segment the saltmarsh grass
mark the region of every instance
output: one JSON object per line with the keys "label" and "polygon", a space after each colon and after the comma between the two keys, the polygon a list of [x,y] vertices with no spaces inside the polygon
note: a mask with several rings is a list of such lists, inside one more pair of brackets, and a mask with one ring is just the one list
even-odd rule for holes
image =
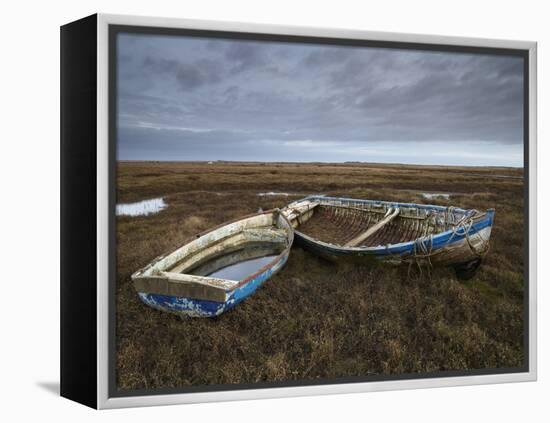
{"label": "saltmarsh grass", "polygon": [[[117,202],[129,202],[162,196],[168,207],[155,215],[117,218],[116,363],[117,386],[122,389],[132,389],[328,378],[385,374],[421,373],[448,370],[519,367],[523,362],[523,261],[524,230],[522,170],[507,168],[438,167],[364,164],[200,163],[123,162],[118,164]],[[300,196],[257,196],[261,192],[305,193],[458,206],[477,209],[496,208],[496,215],[489,253],[476,276],[468,282],[459,282],[449,268],[435,269],[431,279],[409,280],[406,269],[382,266],[336,265],[322,260],[295,246],[286,266],[244,303],[215,319],[184,319],[152,309],[139,302],[129,275],[161,254],[171,252],[197,233],[258,210],[281,207]],[[451,192],[451,198],[422,198],[425,192]]]}

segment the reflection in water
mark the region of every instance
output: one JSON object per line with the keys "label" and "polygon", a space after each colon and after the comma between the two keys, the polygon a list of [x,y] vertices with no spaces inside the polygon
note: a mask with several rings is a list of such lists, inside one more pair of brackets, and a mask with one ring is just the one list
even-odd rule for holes
{"label": "reflection in water", "polygon": [[250,246],[221,256],[213,259],[191,270],[186,272],[190,274],[239,281],[244,279],[253,274],[276,258],[284,248],[284,244],[265,244]]}
{"label": "reflection in water", "polygon": [[221,269],[206,276],[208,276],[222,279],[235,280],[241,280],[251,275],[261,268],[269,263],[277,257],[276,255],[272,255],[249,260],[234,264]]}

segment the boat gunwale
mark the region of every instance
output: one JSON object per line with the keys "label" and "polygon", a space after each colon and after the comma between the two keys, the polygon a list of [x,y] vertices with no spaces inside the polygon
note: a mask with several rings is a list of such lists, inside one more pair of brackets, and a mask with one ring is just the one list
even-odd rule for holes
{"label": "boat gunwale", "polygon": [[[333,197],[318,195],[311,195],[295,201],[286,206],[289,207],[293,204],[301,202],[306,200],[323,201],[323,200],[352,202],[368,204],[375,204],[386,205],[394,207],[407,207],[432,210],[445,211],[450,207],[428,204],[394,202],[390,201],[378,200],[358,199],[343,197]],[[463,213],[469,212],[474,209],[465,209],[454,207],[454,212]],[[486,209],[490,211],[495,209]]]}

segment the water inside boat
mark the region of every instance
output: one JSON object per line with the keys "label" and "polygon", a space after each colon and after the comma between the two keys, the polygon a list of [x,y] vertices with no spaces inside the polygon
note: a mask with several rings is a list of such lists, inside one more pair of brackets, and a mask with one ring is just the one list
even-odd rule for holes
{"label": "water inside boat", "polygon": [[205,276],[222,279],[240,281],[255,273],[260,269],[276,259],[284,248],[284,245],[278,244],[266,244],[262,245],[249,245],[239,250],[222,255],[202,264],[186,273],[198,276]]}

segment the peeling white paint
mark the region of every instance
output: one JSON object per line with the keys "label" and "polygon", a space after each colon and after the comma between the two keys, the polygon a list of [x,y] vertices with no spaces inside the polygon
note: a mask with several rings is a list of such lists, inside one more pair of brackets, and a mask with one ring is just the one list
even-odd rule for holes
{"label": "peeling white paint", "polygon": [[166,208],[167,205],[162,197],[133,203],[122,203],[116,205],[116,216],[145,216],[157,213]]}

